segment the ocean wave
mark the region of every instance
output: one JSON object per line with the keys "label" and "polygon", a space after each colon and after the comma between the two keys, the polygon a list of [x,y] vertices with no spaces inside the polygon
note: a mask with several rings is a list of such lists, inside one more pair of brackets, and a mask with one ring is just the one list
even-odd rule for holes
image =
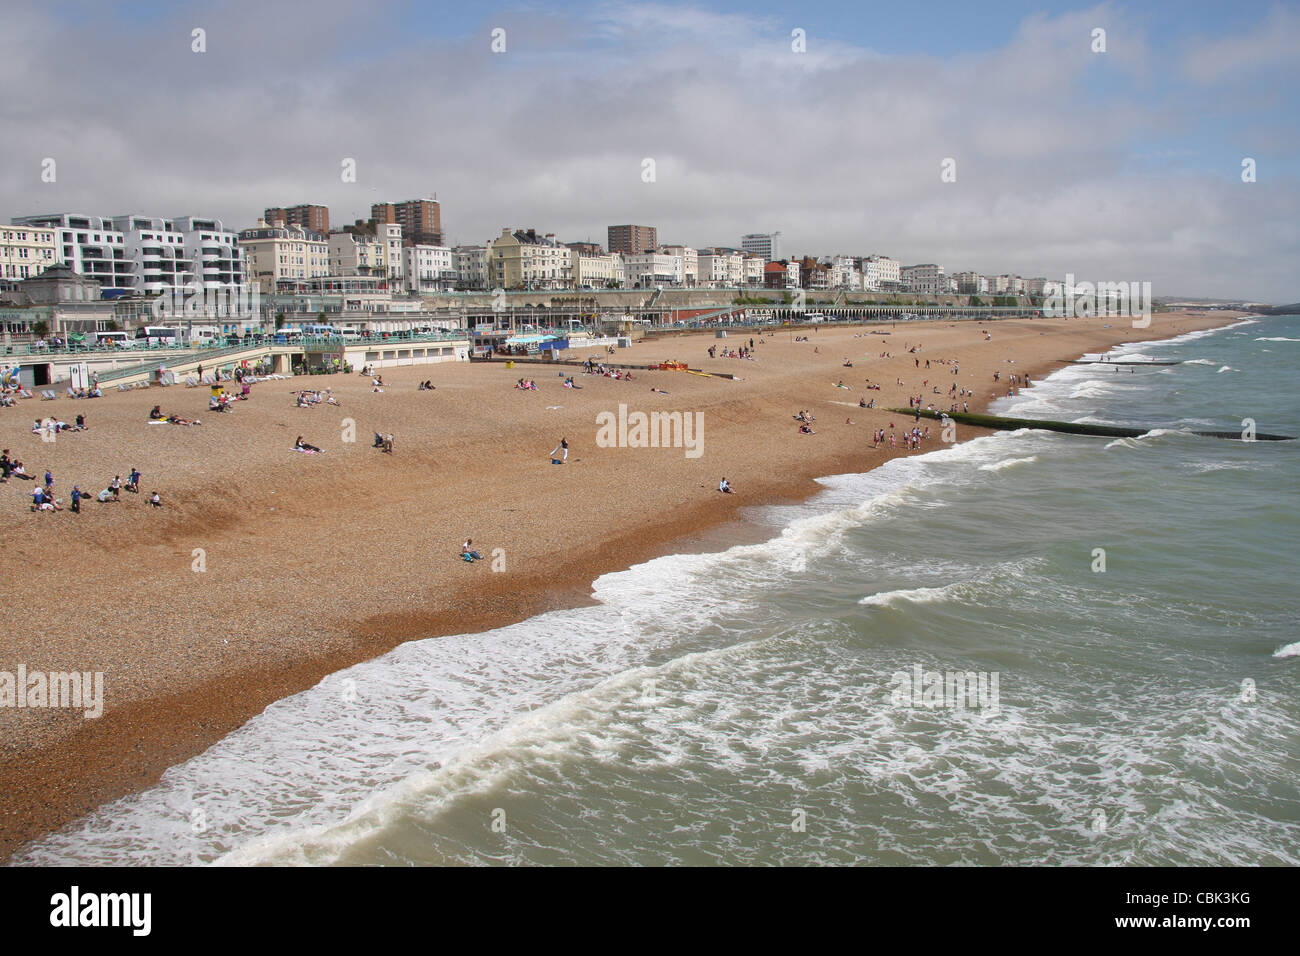
{"label": "ocean wave", "polygon": [[1281,342],[1300,342],[1300,339],[1284,337],[1256,337],[1254,341]]}
{"label": "ocean wave", "polygon": [[917,588],[894,590],[867,596],[858,601],[860,605],[884,607],[896,606],[900,603],[933,603],[948,600],[955,597],[960,584],[953,584],[938,588]]}
{"label": "ocean wave", "polygon": [[979,466],[981,471],[987,471],[996,472],[1022,464],[1037,462],[1039,459],[1037,455],[1026,457],[1009,459],[999,462],[991,463]]}
{"label": "ocean wave", "polygon": [[1227,371],[1231,371],[1235,370],[1230,366],[1224,365],[1217,370],[1218,373],[1222,373]]}
{"label": "ocean wave", "polygon": [[1198,358],[1198,359],[1186,360],[1181,364],[1188,365],[1215,365],[1214,361],[1208,359]]}
{"label": "ocean wave", "polygon": [[1272,656],[1275,658],[1282,659],[1292,657],[1300,657],[1300,642],[1296,642],[1278,649]]}

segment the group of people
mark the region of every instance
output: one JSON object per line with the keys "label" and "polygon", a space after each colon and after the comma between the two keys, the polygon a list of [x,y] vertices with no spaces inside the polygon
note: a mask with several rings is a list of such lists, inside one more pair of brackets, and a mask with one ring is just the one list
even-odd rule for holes
{"label": "group of people", "polygon": [[417,389],[419,391],[427,391],[434,390],[437,388],[431,382],[431,380],[426,380],[419,383]]}
{"label": "group of people", "polygon": [[[116,475],[112,481],[97,494],[93,496],[81,491],[79,485],[74,484],[70,494],[70,511],[75,514],[81,514],[81,502],[93,497],[100,503],[120,503],[122,490],[139,495],[142,473],[133,466],[125,483],[120,475]],[[34,512],[54,512],[63,510],[63,499],[55,497],[53,474],[47,470],[42,484],[35,487],[31,493],[32,501],[30,510]],[[27,475],[21,463],[10,463],[7,448],[0,455],[0,470],[4,471],[6,481],[10,473],[30,480],[35,478]],[[162,496],[155,490],[150,495],[149,502],[152,507],[162,507]]]}
{"label": "group of people", "polygon": [[159,405],[155,405],[148,416],[151,422],[165,423],[186,426],[197,425],[203,424],[200,419],[189,420],[175,414],[167,415],[162,412]]}
{"label": "group of people", "polygon": [[295,392],[296,398],[296,407],[310,407],[322,403],[336,406],[340,404],[332,394],[332,389],[327,387],[323,392],[319,390],[300,390]]}
{"label": "group of people", "polygon": [[596,362],[589,357],[583,364],[584,374],[597,375],[611,378],[615,380],[633,381],[633,376],[631,370],[609,367],[602,363]]}
{"label": "group of people", "polygon": [[71,425],[59,419],[49,418],[43,420],[37,419],[33,421],[32,434],[50,433],[55,435],[68,431],[83,431],[87,429],[84,415],[78,414],[75,419],[75,424]]}
{"label": "group of people", "polygon": [[[929,426],[923,429],[916,427],[902,431],[902,441],[905,448],[909,450],[919,449],[921,442],[929,438]],[[897,437],[894,424],[890,422],[888,434],[884,428],[873,431],[873,449],[886,445],[893,450],[897,444]]]}
{"label": "group of people", "polygon": [[514,387],[515,389],[532,390],[536,391],[539,390],[535,382],[531,379],[527,380],[520,378]]}

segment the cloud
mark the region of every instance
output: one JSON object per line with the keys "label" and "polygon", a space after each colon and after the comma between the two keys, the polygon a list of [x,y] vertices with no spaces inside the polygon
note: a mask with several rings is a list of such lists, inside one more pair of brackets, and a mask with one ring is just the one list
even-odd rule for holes
{"label": "cloud", "polygon": [[[238,229],[250,225],[267,205],[327,203],[337,224],[367,215],[372,202],[438,194],[448,240],[481,243],[507,226],[532,226],[565,239],[602,239],[609,223],[656,224],[664,241],[737,245],[743,233],[781,229],[790,254],[892,254],[908,261],[939,261],[949,268],[1034,275],[1161,276],[1156,293],[1295,297],[1284,263],[1296,261],[1296,190],[1268,163],[1259,184],[1240,184],[1236,157],[1207,174],[1204,151],[1167,139],[1197,119],[1206,91],[1169,83],[1170,55],[1147,47],[1141,28],[1106,6],[1008,24],[1001,48],[941,57],[892,53],[810,28],[806,53],[791,52],[789,19],[712,11],[702,6],[612,3],[566,11],[495,8],[455,22],[414,19],[405,5],[322,2],[303,7],[240,2],[212,7],[164,7],[156,16],[122,24],[106,13],[63,21],[45,8],[20,10],[0,44],[0,81],[40,92],[4,100],[0,122],[22,133],[0,141],[0,216],[53,211],[215,215]],[[1105,25],[1111,53],[1090,52],[1091,29]],[[40,183],[40,159],[58,158],[58,183]],[[207,29],[209,53],[190,52],[190,29]],[[490,30],[507,29],[507,53],[491,53]],[[940,162],[957,160],[957,183],[940,182]],[[357,160],[356,184],[339,179],[344,157]],[[656,160],[656,182],[641,181],[642,160]],[[1274,112],[1255,118],[1265,131],[1283,127]],[[1280,93],[1279,113],[1295,95]],[[1276,287],[1256,288],[1256,274]]]}

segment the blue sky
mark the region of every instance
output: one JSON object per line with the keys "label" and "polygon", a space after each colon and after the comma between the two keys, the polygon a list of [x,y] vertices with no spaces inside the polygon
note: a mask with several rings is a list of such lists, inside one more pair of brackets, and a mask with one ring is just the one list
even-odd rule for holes
{"label": "blue sky", "polygon": [[[792,254],[888,254],[958,270],[1152,281],[1155,294],[1298,299],[1300,12],[1295,3],[862,3],[614,2],[530,4],[230,0],[216,3],[65,3],[10,10],[0,42],[0,83],[32,95],[0,99],[0,217],[50,211],[215,215],[242,229],[268,205],[326,202],[338,223],[366,215],[371,201],[438,194],[449,240],[482,243],[507,225],[602,241],[607,224],[631,221],[659,225],[661,239],[697,245],[737,244],[742,233],[780,229]],[[342,184],[337,170],[344,157],[357,160],[358,182]],[[189,35],[196,26],[207,31],[207,52],[193,54]],[[57,182],[39,181],[40,162],[58,159]],[[1091,30],[1106,29],[1107,53],[1091,52]],[[956,159],[957,182],[940,182],[940,162]],[[506,30],[506,53],[489,50],[492,28]],[[1240,181],[1245,157],[1257,163],[1257,182]],[[657,164],[653,183],[639,175],[647,157]],[[795,27],[806,33],[806,51],[790,46]]]}

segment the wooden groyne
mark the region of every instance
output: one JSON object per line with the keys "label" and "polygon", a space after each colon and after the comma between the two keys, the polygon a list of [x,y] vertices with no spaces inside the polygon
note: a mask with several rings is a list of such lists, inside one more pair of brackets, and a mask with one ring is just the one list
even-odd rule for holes
{"label": "wooden groyne", "polygon": [[[1161,426],[1152,426],[1144,428],[1017,418],[969,413],[922,410],[918,413],[923,418],[939,420],[945,415],[956,423],[997,430],[1036,429],[1068,434],[1117,438],[1138,438]],[[1185,431],[1174,429],[1184,434],[1234,440],[1244,440],[1242,431]],[[1255,441],[1283,441],[1296,440],[1294,436],[1276,435],[1258,432],[1253,436]],[[888,412],[911,417],[918,415],[916,409],[888,408]]]}

